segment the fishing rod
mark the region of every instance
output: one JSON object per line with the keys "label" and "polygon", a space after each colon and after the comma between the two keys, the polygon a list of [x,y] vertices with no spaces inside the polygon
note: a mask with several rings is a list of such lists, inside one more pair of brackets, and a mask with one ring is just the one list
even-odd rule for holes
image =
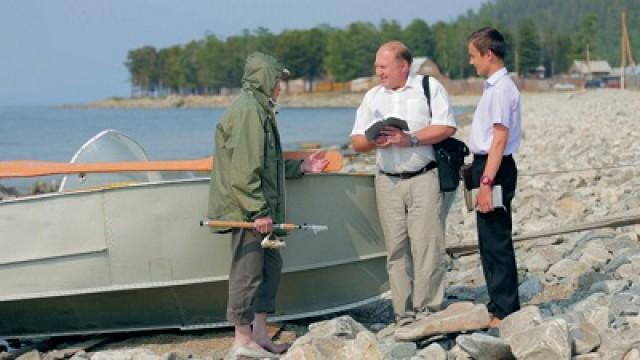
{"label": "fishing rod", "polygon": [[[255,229],[255,223],[251,222],[214,220],[209,219],[200,221],[200,226],[207,226],[211,228],[230,228],[251,229]],[[318,232],[328,230],[328,226],[324,225],[302,224],[280,223],[278,224],[272,224],[272,229],[277,230],[291,231],[295,230],[312,231],[316,236]],[[278,248],[285,247],[286,243],[278,238],[274,233],[268,233],[261,243],[262,248]]]}

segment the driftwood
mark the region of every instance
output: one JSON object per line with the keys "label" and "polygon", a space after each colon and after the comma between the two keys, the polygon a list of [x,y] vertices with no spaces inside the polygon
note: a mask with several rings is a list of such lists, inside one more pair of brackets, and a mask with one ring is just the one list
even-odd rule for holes
{"label": "driftwood", "polygon": [[[631,225],[640,224],[640,211],[635,210],[621,215],[603,217],[599,219],[579,224],[568,225],[552,229],[540,231],[514,236],[512,241],[518,242],[569,233],[602,228],[615,227],[619,227]],[[472,253],[478,251],[478,247],[477,243],[469,243],[460,245],[448,246],[446,250],[451,255],[460,255]]]}

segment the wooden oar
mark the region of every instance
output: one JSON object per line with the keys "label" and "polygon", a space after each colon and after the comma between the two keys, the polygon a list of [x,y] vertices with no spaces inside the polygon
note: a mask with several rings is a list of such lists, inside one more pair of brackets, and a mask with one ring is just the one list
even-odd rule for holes
{"label": "wooden oar", "polygon": [[[211,170],[213,162],[212,157],[202,159],[166,161],[137,161],[115,162],[75,163],[69,163],[23,160],[0,162],[0,178],[12,178],[87,173],[137,172],[142,171],[189,171],[206,172]],[[324,172],[334,172],[342,169],[342,156],[339,151],[320,151],[318,159],[327,159],[329,163]],[[309,151],[293,151],[284,153],[285,159],[296,160],[304,159],[314,153]]]}

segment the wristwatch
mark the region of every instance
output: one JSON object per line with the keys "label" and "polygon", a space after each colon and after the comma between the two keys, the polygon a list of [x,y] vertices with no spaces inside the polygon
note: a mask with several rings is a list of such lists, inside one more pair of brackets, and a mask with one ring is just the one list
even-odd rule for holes
{"label": "wristwatch", "polygon": [[486,185],[490,186],[493,185],[494,181],[491,177],[484,175],[480,177],[480,184],[482,185]]}
{"label": "wristwatch", "polygon": [[410,136],[410,146],[413,147],[419,145],[419,141],[416,134],[415,133],[411,133]]}

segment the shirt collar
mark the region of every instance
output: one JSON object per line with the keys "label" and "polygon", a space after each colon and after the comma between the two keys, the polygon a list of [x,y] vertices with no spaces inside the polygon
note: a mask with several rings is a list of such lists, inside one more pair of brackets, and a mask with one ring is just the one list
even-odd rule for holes
{"label": "shirt collar", "polygon": [[418,81],[418,76],[412,73],[410,73],[404,86],[394,90],[384,88],[385,91],[390,93],[399,92],[409,88],[418,87],[416,86],[421,85],[420,81]]}
{"label": "shirt collar", "polygon": [[495,85],[500,79],[508,74],[508,73],[505,67],[503,67],[488,78],[485,82],[485,88]]}

